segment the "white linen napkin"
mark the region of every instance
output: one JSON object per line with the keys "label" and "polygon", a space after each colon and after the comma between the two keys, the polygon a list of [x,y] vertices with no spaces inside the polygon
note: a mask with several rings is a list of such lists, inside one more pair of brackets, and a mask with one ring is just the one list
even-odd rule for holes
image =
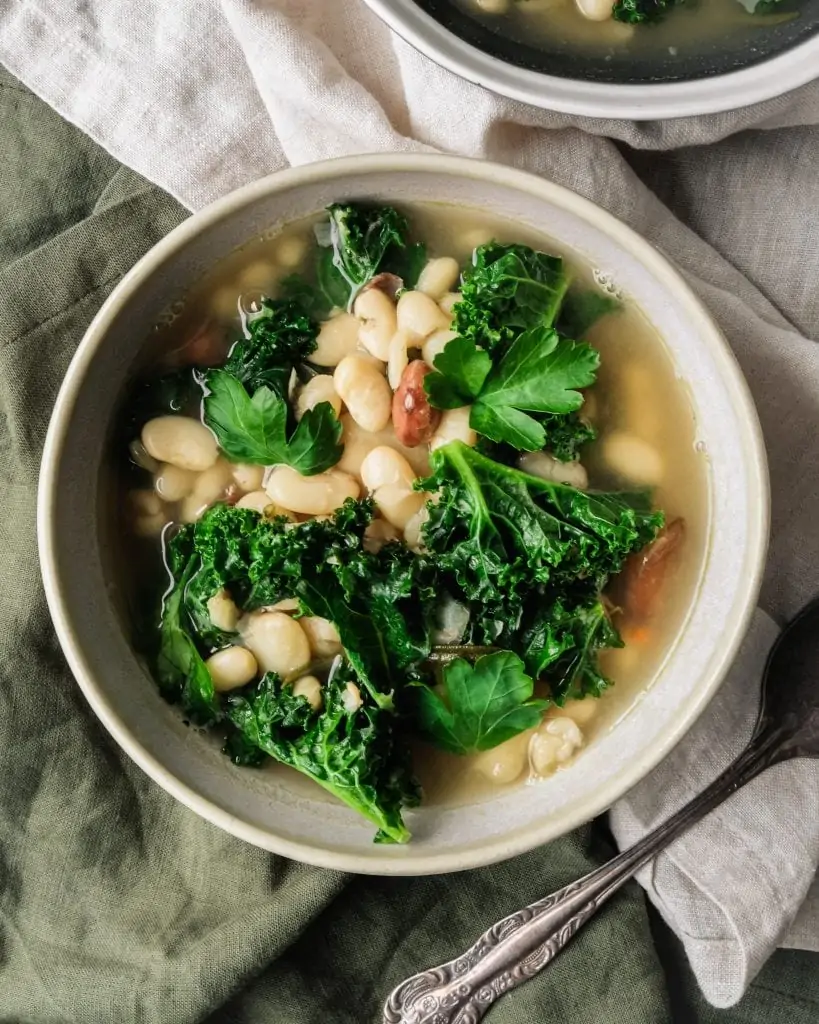
{"label": "white linen napkin", "polygon": [[[688,276],[729,337],[756,399],[769,451],[773,491],[773,539],[759,612],[729,679],[699,723],[667,760],[613,809],[612,822],[619,843],[629,844],[709,783],[743,746],[754,722],[761,665],[779,626],[819,589],[819,489],[815,485],[819,417],[819,247],[815,227],[819,178],[819,84],[737,113],[659,123],[608,122],[551,114],[496,96],[443,70],[390,34],[360,0],[140,0],[7,0],[0,8],[0,60],[28,86],[117,157],[195,209],[236,187],[286,165],[357,152],[436,149],[507,162],[565,184],[612,211],[666,252]],[[811,888],[819,863],[819,763],[779,765],[732,799],[644,871],[640,882],[685,946],[706,998],[719,1007],[735,1003],[773,949],[783,942],[819,950],[819,885]],[[606,136],[643,151],[682,149],[673,153],[628,152]]]}

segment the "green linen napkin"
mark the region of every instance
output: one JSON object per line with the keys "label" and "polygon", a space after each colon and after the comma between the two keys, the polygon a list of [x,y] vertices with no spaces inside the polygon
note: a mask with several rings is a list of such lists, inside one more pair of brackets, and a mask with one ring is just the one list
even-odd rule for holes
{"label": "green linen napkin", "polygon": [[[409,973],[451,957],[496,919],[588,870],[612,852],[604,837],[587,828],[518,859],[475,872],[421,879],[356,879],[271,856],[217,830],[171,799],[126,758],[95,720],[66,667],[49,622],[36,557],[35,512],[38,465],[51,408],[69,359],[94,313],[125,271],[187,213],[174,200],[120,165],[0,70],[0,653],[0,1024],[188,1024],[193,1021],[292,1024],[377,1024],[387,991]],[[633,883],[615,900],[543,974],[499,1003],[488,1018],[494,1024],[786,1024],[814,1024],[819,1017],[819,957],[797,952],[777,954],[739,1006],[720,1012],[702,1002],[674,939],[649,912],[641,890]]]}

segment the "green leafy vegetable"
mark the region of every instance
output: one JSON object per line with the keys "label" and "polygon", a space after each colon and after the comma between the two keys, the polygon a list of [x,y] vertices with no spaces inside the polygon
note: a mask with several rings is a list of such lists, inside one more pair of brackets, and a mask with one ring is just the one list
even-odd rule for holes
{"label": "green leafy vegetable", "polygon": [[305,413],[288,439],[286,431],[289,408],[286,401],[267,386],[258,387],[252,398],[238,379],[223,369],[208,372],[207,379],[208,393],[204,399],[205,421],[216,436],[221,447],[230,458],[236,461],[264,465],[287,464],[303,475],[313,475],[324,471],[337,464],[343,449],[341,442],[342,427],[330,403],[321,403]]}
{"label": "green leafy vegetable", "polygon": [[433,362],[434,372],[427,374],[424,380],[424,388],[432,406],[441,409],[451,409],[473,403],[477,398],[492,368],[492,361],[488,353],[477,347],[471,338],[458,337],[451,340]]}
{"label": "green leafy vegetable", "polygon": [[[418,804],[419,790],[409,768],[409,753],[398,733],[396,717],[370,703],[366,696],[357,706],[358,698],[350,701],[348,687],[357,695],[355,676],[345,664],[339,662],[323,688],[323,709],[316,713],[304,697],[297,696],[274,675],[269,673],[256,684],[227,696],[227,716],[241,736],[277,760],[303,773],[375,824],[379,830],[377,841],[405,843],[411,835],[402,820],[402,807]],[[240,757],[246,752],[243,746],[234,744]]]}
{"label": "green leafy vegetable", "polygon": [[247,335],[235,343],[222,370],[243,384],[251,394],[261,387],[269,388],[277,397],[286,400],[292,371],[295,365],[306,360],[317,346],[318,326],[304,311],[300,304],[292,300],[278,300],[264,299],[259,312],[248,318]]}
{"label": "green leafy vegetable", "polygon": [[569,284],[569,280],[562,259],[519,244],[503,245],[493,242],[475,249],[473,264],[463,273],[462,300],[455,307],[455,329],[460,336],[469,338],[493,355],[514,340],[521,331],[538,327],[547,328],[554,325]]}
{"label": "green leafy vegetable", "polygon": [[444,668],[442,695],[425,685],[416,690],[418,705],[418,722],[424,734],[438,746],[457,754],[467,754],[490,749],[524,731],[538,725],[549,701],[533,699],[533,680],[525,672],[522,660],[508,650],[479,657],[473,665],[463,659],[454,660]]}
{"label": "green leafy vegetable", "polygon": [[405,290],[414,289],[427,260],[427,248],[422,242],[403,245],[393,245],[387,252],[380,266],[380,271],[392,273],[401,278]]}
{"label": "green leafy vegetable", "polygon": [[570,291],[566,295],[560,313],[557,328],[560,333],[573,338],[582,339],[596,322],[605,316],[622,310],[622,304],[616,299],[597,290]]}
{"label": "green leafy vegetable", "polygon": [[470,423],[475,430],[494,441],[510,443],[517,448],[532,451],[543,448],[546,440],[545,428],[527,412],[564,414],[577,410],[584,400],[577,389],[594,383],[600,355],[587,344],[562,338],[553,329],[533,329],[522,334],[513,344],[504,358],[488,377],[472,409]]}
{"label": "green leafy vegetable", "polygon": [[685,0],[615,0],[612,10],[613,16],[615,20],[631,24],[638,24],[655,23],[661,20],[671,8]]}
{"label": "green leafy vegetable", "polygon": [[319,260],[319,282],[323,291],[339,305],[349,306],[357,293],[382,267],[382,263],[389,253],[406,246],[409,227],[405,216],[392,207],[376,207],[360,204],[334,204],[328,207],[329,227],[330,263],[326,255]]}
{"label": "green leafy vegetable", "polygon": [[561,416],[541,416],[538,421],[545,433],[544,448],[550,452],[556,459],[566,462],[571,461],[577,458],[580,450],[583,446],[596,438],[597,434],[596,429],[584,421],[576,412]]}

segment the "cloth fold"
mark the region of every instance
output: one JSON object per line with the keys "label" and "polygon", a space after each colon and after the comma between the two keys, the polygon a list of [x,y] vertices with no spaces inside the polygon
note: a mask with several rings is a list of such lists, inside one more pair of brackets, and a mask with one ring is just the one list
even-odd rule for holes
{"label": "cloth fold", "polygon": [[[619,843],[630,843],[709,782],[742,746],[755,713],[759,670],[777,627],[819,590],[819,499],[814,442],[819,426],[819,358],[816,290],[819,248],[810,231],[817,191],[819,82],[754,108],[712,117],[640,125],[568,117],[530,108],[458,79],[392,36],[360,0],[211,0],[164,5],[157,0],[66,0],[56,9],[45,0],[9,0],[0,12],[0,61],[54,108],[117,157],[194,209],[244,183],[285,165],[363,151],[436,149],[507,162],[572,187],[624,219],[677,262],[714,314],[734,348],[757,402],[770,456],[773,494],[773,540],[759,611],[730,679],[696,727],[664,763],[614,809],[611,820]],[[819,764],[801,763],[776,767],[662,855],[641,879],[651,899],[683,942],[705,996],[720,1007],[735,1003],[769,954],[797,922],[789,940],[819,950],[819,890],[808,891],[819,864]],[[645,151],[685,147],[680,154],[630,153],[611,138]]]}

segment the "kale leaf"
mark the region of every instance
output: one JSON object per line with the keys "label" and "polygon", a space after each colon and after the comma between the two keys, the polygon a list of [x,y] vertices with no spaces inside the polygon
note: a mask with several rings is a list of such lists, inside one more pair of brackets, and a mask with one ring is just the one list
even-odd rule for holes
{"label": "kale leaf", "polygon": [[[313,710],[305,698],[293,695],[291,688],[283,685],[277,676],[268,673],[257,683],[228,695],[226,715],[242,737],[277,760],[303,773],[375,824],[379,830],[376,841],[402,843],[409,841],[410,834],[402,818],[402,807],[417,805],[419,798],[418,786],[411,773],[409,753],[399,733],[396,717],[371,702],[364,693],[359,707],[356,701],[345,701],[348,686],[356,687],[356,675],[340,658],[322,690],[323,708],[318,712]],[[241,757],[246,752],[243,746],[235,744],[234,748]]]}
{"label": "kale leaf", "polygon": [[221,369],[243,384],[251,395],[262,386],[268,388],[279,398],[286,400],[293,368],[308,359],[317,346],[318,325],[304,310],[303,306],[295,300],[273,300],[264,298],[259,311],[247,318],[247,336],[239,339],[232,347],[227,360]]}
{"label": "kale leaf", "polygon": [[519,244],[505,245],[493,242],[476,248],[472,265],[463,273],[462,300],[455,307],[455,330],[460,336],[470,338],[494,356],[496,349],[504,349],[522,331],[537,327],[547,328],[554,325],[569,284],[569,278],[562,259]]}
{"label": "kale leaf", "polygon": [[581,448],[586,444],[595,439],[597,435],[595,428],[585,421],[576,412],[565,415],[546,415],[538,418],[539,425],[543,428],[545,435],[544,448],[560,461],[567,462],[577,459]]}
{"label": "kale leaf", "polygon": [[615,0],[612,10],[613,16],[615,20],[631,24],[638,24],[655,23],[661,20],[671,8],[685,0]]}
{"label": "kale leaf", "polygon": [[575,411],[582,405],[583,397],[576,389],[588,386],[594,382],[599,364],[599,354],[587,344],[560,337],[555,330],[538,328],[522,333],[489,375],[481,389],[470,414],[470,424],[475,430],[494,441],[508,443],[519,449],[532,451],[542,449],[546,442],[546,429],[530,413],[563,414]]}
{"label": "kale leaf", "polygon": [[265,465],[286,464],[306,476],[323,472],[337,464],[343,451],[341,442],[342,426],[331,405],[325,401],[307,411],[287,438],[288,403],[267,386],[259,387],[251,397],[241,382],[224,370],[209,371],[206,379],[208,391],[204,400],[205,423],[215,434],[220,446],[230,459],[240,462]]}
{"label": "kale leaf", "polygon": [[533,679],[526,674],[522,660],[508,650],[480,656],[472,665],[462,657],[451,662],[443,670],[442,694],[424,684],[416,689],[418,723],[422,731],[434,744],[455,754],[467,754],[490,749],[524,731],[538,725],[549,701],[533,699]]}
{"label": "kale leaf", "polygon": [[[329,218],[328,253],[320,256],[318,270],[319,284],[326,295],[337,305],[349,307],[360,289],[383,268],[389,256],[406,247],[409,227],[406,217],[390,206],[379,207],[349,203],[333,204],[327,208]],[[320,245],[324,238],[323,234],[319,236]]]}

